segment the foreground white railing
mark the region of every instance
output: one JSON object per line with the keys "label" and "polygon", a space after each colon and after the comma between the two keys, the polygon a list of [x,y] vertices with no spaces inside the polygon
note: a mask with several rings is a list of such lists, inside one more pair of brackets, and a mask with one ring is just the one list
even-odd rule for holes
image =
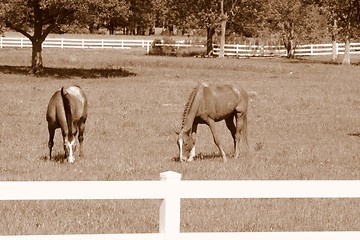
{"label": "foreground white railing", "polygon": [[337,239],[356,240],[360,239],[360,231],[324,232],[240,232],[180,233],[180,199],[185,198],[360,198],[360,181],[236,181],[181,181],[181,175],[171,171],[160,174],[160,181],[100,181],[36,182],[0,182],[0,200],[51,200],[96,199],[163,199],[160,208],[160,214],[159,233],[119,234],[90,234],[54,235],[0,236],[0,240],[76,240],[120,240],[124,239],[167,240],[188,240],[223,239],[230,240],[234,239],[249,240],[328,240]]}

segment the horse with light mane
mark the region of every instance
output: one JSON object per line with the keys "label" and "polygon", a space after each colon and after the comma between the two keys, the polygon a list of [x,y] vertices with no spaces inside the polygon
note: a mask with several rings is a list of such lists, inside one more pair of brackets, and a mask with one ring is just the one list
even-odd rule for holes
{"label": "horse with light mane", "polygon": [[178,135],[179,156],[181,161],[192,161],[195,155],[195,149],[196,135],[198,124],[206,124],[209,126],[213,136],[214,141],[218,148],[224,162],[226,162],[227,158],[219,140],[219,134],[215,127],[215,122],[225,120],[227,128],[230,130],[234,143],[234,156],[237,157],[240,155],[240,140],[242,139],[248,148],[247,133],[247,119],[248,95],[243,88],[237,88],[228,84],[219,85],[213,84],[203,83],[197,85],[192,91],[186,104],[183,114],[181,130]]}
{"label": "horse with light mane", "polygon": [[54,144],[54,137],[56,128],[61,128],[65,154],[65,158],[71,163],[75,162],[76,140],[76,136],[78,132],[78,139],[80,146],[80,158],[83,158],[83,145],[85,125],[87,117],[87,99],[83,90],[78,86],[72,86],[68,87],[63,87],[54,93],[49,102],[48,105],[46,117],[48,123],[49,139],[48,143],[50,158],[52,157],[52,148]]}

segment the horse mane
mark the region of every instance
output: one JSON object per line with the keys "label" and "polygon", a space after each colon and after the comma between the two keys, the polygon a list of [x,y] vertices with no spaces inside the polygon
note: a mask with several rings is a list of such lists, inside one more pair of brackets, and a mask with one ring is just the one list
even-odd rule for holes
{"label": "horse mane", "polygon": [[61,90],[61,94],[63,101],[64,109],[66,117],[66,122],[67,122],[70,139],[73,137],[73,132],[72,114],[70,101],[69,94],[65,89],[63,86]]}
{"label": "horse mane", "polygon": [[200,84],[197,85],[197,86],[193,88],[192,92],[191,92],[187,101],[185,105],[185,107],[184,111],[182,115],[182,123],[181,128],[183,128],[185,124],[185,122],[191,107],[194,100],[197,92],[200,86]]}

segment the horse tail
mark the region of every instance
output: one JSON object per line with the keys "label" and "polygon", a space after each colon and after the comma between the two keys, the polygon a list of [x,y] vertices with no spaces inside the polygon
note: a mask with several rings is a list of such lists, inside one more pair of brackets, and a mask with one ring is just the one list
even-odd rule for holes
{"label": "horse tail", "polygon": [[68,130],[69,138],[72,139],[73,135],[73,126],[72,117],[71,106],[69,94],[64,87],[62,87],[61,92],[61,94],[63,102],[65,114],[66,120],[68,126]]}

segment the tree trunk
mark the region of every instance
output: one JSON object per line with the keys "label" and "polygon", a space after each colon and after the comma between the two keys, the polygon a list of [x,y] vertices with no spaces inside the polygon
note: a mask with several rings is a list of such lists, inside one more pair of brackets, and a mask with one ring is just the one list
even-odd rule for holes
{"label": "tree trunk", "polygon": [[337,61],[338,55],[338,48],[336,40],[337,30],[337,21],[335,18],[334,20],[332,32],[332,61],[335,63]]}
{"label": "tree trunk", "polygon": [[289,58],[293,58],[291,59],[295,58],[295,48],[294,39],[289,39],[287,51],[287,57]]}
{"label": "tree trunk", "polygon": [[343,62],[343,65],[350,65],[350,36],[348,35],[345,40],[345,50]]}
{"label": "tree trunk", "polygon": [[332,60],[335,64],[336,63],[338,56],[338,46],[336,40],[333,40],[332,43]]}
{"label": "tree trunk", "polygon": [[286,48],[287,56],[285,57],[290,58],[294,58],[295,56],[295,47],[294,40],[289,38],[288,39],[284,38],[283,40],[285,48]]}
{"label": "tree trunk", "polygon": [[283,41],[285,48],[287,52],[287,58],[294,58],[295,56],[295,48],[294,31],[294,25],[292,22],[289,27],[286,31],[283,32]]}
{"label": "tree trunk", "polygon": [[109,24],[109,29],[108,27],[109,33],[109,35],[114,35],[115,31],[115,28],[113,23],[111,21]]}
{"label": "tree trunk", "polygon": [[221,0],[221,34],[220,47],[219,58],[224,58],[225,54],[224,50],[225,46],[225,41],[226,29],[226,25],[228,17],[226,13],[225,15],[224,8],[224,0]]}
{"label": "tree trunk", "polygon": [[290,58],[294,58],[295,56],[295,48],[294,31],[294,25],[292,22],[290,25],[290,29],[288,41],[287,53],[287,57]]}
{"label": "tree trunk", "polygon": [[208,27],[207,28],[207,46],[206,55],[212,55],[213,51],[213,36],[215,33],[215,28],[212,26]]}
{"label": "tree trunk", "polygon": [[227,16],[225,15],[222,20],[221,23],[221,34],[220,47],[219,58],[224,58],[225,54],[225,40],[226,30]]}
{"label": "tree trunk", "polygon": [[43,70],[42,53],[42,41],[38,40],[34,40],[32,43],[32,55],[31,72],[33,73],[37,73],[42,71]]}
{"label": "tree trunk", "polygon": [[43,71],[42,52],[42,44],[45,39],[47,35],[55,25],[50,26],[46,29],[46,33],[43,32],[43,22],[42,20],[44,16],[42,10],[41,11],[40,1],[33,1],[33,8],[35,19],[34,30],[34,34],[33,36],[29,38],[31,40],[32,44],[32,53],[31,72],[34,73],[38,73]]}

